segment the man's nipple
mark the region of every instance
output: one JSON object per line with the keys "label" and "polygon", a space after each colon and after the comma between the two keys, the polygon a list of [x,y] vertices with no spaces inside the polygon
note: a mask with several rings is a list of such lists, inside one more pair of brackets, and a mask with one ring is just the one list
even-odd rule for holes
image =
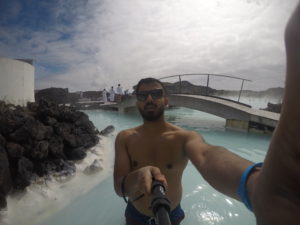
{"label": "man's nipple", "polygon": [[167,169],[172,169],[173,165],[170,163],[169,163],[166,165]]}
{"label": "man's nipple", "polygon": [[138,162],[137,161],[133,161],[133,166],[134,168],[138,166]]}

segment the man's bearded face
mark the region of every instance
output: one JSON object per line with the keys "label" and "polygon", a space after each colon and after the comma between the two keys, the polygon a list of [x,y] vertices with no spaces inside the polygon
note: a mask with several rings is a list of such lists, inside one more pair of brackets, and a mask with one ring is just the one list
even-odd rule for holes
{"label": "man's bearded face", "polygon": [[160,84],[156,83],[152,83],[148,84],[143,84],[139,89],[137,95],[138,100],[137,102],[137,106],[141,115],[145,121],[156,121],[161,118],[164,114],[165,104],[166,106],[166,100],[164,95],[163,94],[163,90]]}

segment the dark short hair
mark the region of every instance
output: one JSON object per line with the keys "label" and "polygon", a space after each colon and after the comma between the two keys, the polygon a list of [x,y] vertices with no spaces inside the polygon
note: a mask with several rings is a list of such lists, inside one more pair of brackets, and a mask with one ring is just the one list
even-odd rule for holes
{"label": "dark short hair", "polygon": [[167,95],[167,91],[163,83],[159,80],[154,78],[148,77],[149,78],[144,78],[139,81],[135,89],[135,91],[137,94],[141,85],[146,84],[157,83],[161,85],[165,95]]}

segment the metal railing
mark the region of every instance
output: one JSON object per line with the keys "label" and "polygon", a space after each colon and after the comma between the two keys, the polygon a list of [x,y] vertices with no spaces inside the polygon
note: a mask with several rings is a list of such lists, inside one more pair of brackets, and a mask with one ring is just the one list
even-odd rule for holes
{"label": "metal railing", "polygon": [[208,96],[209,87],[210,77],[211,76],[224,77],[234,79],[241,80],[241,87],[239,93],[238,99],[237,102],[240,102],[240,97],[243,89],[244,83],[245,81],[252,82],[252,80],[250,80],[233,76],[218,74],[178,74],[176,75],[171,75],[160,78],[158,79],[160,80],[169,78],[178,77],[179,79],[179,85],[180,95],[182,92],[182,81],[181,77],[186,76],[207,76],[206,85],[206,94],[204,95]]}

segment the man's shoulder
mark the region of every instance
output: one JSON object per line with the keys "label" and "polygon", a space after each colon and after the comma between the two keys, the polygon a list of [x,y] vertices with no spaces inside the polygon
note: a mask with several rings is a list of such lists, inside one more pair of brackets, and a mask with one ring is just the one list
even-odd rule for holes
{"label": "man's shoulder", "polygon": [[201,134],[195,131],[188,130],[181,128],[175,128],[173,135],[174,135],[173,137],[177,140],[182,142],[184,146],[189,143],[197,143],[199,144],[206,143],[204,139]]}
{"label": "man's shoulder", "polygon": [[173,124],[169,124],[172,131],[175,132],[176,135],[187,137],[200,136],[201,136],[198,132],[194,131],[187,130],[183,128],[177,126]]}
{"label": "man's shoulder", "polygon": [[131,128],[120,131],[117,136],[122,138],[126,138],[130,137],[130,136],[138,133],[138,128],[140,127],[133,127],[135,128]]}

